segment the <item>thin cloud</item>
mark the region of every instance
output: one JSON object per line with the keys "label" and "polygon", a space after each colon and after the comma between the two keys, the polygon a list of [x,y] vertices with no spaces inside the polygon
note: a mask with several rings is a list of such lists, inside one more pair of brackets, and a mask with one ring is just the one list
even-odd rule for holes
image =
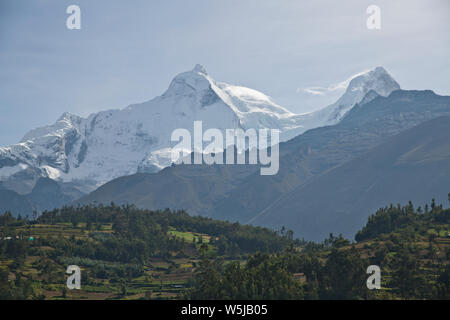
{"label": "thin cloud", "polygon": [[302,88],[298,88],[296,91],[297,93],[304,92],[308,94],[314,95],[318,95],[323,96],[336,91],[345,91],[351,81],[352,80],[357,77],[368,72],[370,70],[366,70],[352,76],[349,78],[341,82],[334,84],[332,84],[327,87],[315,86]]}
{"label": "thin cloud", "polygon": [[312,95],[324,95],[326,90],[326,88],[320,87],[310,87],[306,88],[298,88],[297,91],[298,92],[302,91]]}

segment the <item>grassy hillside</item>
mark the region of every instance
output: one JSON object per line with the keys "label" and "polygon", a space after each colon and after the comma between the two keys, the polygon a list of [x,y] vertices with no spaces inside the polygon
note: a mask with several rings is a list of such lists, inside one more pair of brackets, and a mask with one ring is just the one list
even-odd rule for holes
{"label": "grassy hillside", "polygon": [[[321,243],[301,243],[297,246],[276,254],[257,254],[250,257],[244,266],[236,263],[222,264],[210,259],[203,259],[201,266],[201,270],[195,277],[196,285],[190,293],[190,298],[201,299],[215,298],[238,299],[450,299],[450,209],[445,210],[433,202],[430,207],[414,209],[413,205],[382,208],[369,218],[368,224],[356,235],[357,242],[352,243],[341,236],[336,237],[332,235]],[[381,270],[381,290],[368,290],[366,284],[367,276],[366,271],[369,265],[378,265]]]}
{"label": "grassy hillside", "polygon": [[[274,232],[260,227],[245,226],[199,217],[192,217],[183,212],[139,210],[132,206],[69,207],[45,213],[35,221],[16,219],[7,213],[0,216],[0,299],[265,299],[450,299],[450,209],[444,209],[433,202],[428,206],[414,209],[413,205],[384,207],[370,217],[365,227],[356,234],[356,243],[332,234],[321,243],[293,240],[291,231]],[[82,271],[82,290],[67,290],[65,269],[72,264],[80,266]],[[366,267],[374,264],[380,266],[382,289],[373,291],[366,288]]]}
{"label": "grassy hillside", "polygon": [[[266,229],[221,222],[199,217],[192,217],[181,211],[153,211],[139,210],[132,206],[117,207],[113,204],[109,206],[68,208],[46,212],[35,221],[17,219],[8,213],[0,216],[0,299],[151,299],[165,299],[181,297],[188,286],[189,282],[198,266],[200,256],[215,256],[228,261],[244,261],[247,255],[259,251],[277,252],[288,246],[291,241],[288,237]],[[66,290],[66,268],[70,265],[79,265],[82,271],[82,290]]]}

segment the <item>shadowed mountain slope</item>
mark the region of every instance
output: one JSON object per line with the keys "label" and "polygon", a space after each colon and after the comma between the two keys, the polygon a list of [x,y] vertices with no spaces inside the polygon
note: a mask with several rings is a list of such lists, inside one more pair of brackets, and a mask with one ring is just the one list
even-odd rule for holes
{"label": "shadowed mountain slope", "polygon": [[410,200],[417,205],[423,206],[433,198],[439,203],[447,203],[447,195],[450,190],[450,116],[444,116],[432,120],[405,131],[376,147],[362,157],[358,158],[317,177],[311,182],[296,188],[253,220],[255,224],[275,227],[285,225],[294,230],[298,236],[316,240],[326,237],[330,232],[352,236],[364,223],[369,215],[387,203],[399,203],[406,204]]}

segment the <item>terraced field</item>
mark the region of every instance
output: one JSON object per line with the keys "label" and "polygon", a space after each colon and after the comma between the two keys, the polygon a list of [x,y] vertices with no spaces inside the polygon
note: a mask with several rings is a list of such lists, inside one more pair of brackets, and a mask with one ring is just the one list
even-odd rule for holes
{"label": "terraced field", "polygon": [[[127,267],[123,264],[98,260],[81,259],[62,257],[53,257],[51,253],[57,249],[47,245],[41,245],[41,240],[53,237],[70,239],[76,241],[86,241],[96,243],[95,236],[112,234],[112,224],[98,224],[93,231],[86,229],[86,223],[79,223],[76,227],[69,223],[57,223],[53,225],[47,224],[38,224],[19,227],[14,229],[15,237],[28,241],[36,254],[26,256],[23,265],[9,273],[9,280],[16,280],[18,275],[24,279],[31,279],[35,290],[42,298],[49,299],[150,299],[169,299],[181,297],[187,286],[199,261],[196,255],[197,250],[203,243],[207,245],[209,252],[213,253],[216,249],[210,242],[210,235],[187,232],[180,232],[173,229],[168,232],[171,236],[184,239],[191,249],[192,258],[181,257],[151,258],[143,267],[143,272],[140,276],[119,281],[97,277],[91,266],[104,264],[111,268]],[[66,290],[66,280],[69,275],[65,274],[66,269],[69,264],[75,264],[81,266],[82,278],[82,290]],[[16,261],[10,260],[0,260],[0,269],[13,265]],[[9,233],[4,227],[0,232],[5,235]],[[12,241],[15,239],[2,239],[7,237],[3,236],[1,241]]]}

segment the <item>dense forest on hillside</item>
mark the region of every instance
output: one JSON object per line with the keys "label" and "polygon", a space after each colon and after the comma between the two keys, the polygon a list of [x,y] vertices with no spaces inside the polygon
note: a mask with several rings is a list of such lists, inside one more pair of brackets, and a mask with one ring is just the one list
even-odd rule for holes
{"label": "dense forest on hillside", "polygon": [[[450,299],[450,210],[435,204],[434,199],[429,206],[414,208],[413,203],[382,208],[369,218],[367,224],[356,234],[354,242],[332,234],[320,244],[293,239],[293,233],[284,229],[277,232],[268,229],[190,216],[184,211],[158,211],[140,210],[133,206],[89,206],[69,207],[45,212],[35,219],[15,217],[8,213],[0,214],[0,299],[269,299]],[[67,278],[66,267],[73,264],[82,268],[82,290],[67,290],[65,283]],[[365,271],[369,265],[378,265],[381,269],[381,290],[370,290],[365,286],[368,275]]]}
{"label": "dense forest on hillside", "polygon": [[45,212],[35,220],[24,219],[20,216],[16,219],[8,212],[0,216],[0,283],[1,291],[0,298],[43,298],[58,294],[64,290],[65,267],[74,264],[84,268],[83,281],[88,284],[88,289],[94,293],[105,293],[97,297],[106,297],[127,296],[127,287],[134,287],[137,296],[144,294],[151,298],[175,297],[185,287],[184,283],[186,279],[191,278],[201,251],[203,255],[216,256],[243,261],[249,253],[264,252],[279,252],[292,243],[292,232],[275,232],[268,229],[214,220],[202,217],[192,217],[183,211],[158,211],[140,210],[132,206],[117,206],[112,204],[108,206],[91,206],[69,207]]}
{"label": "dense forest on hillside", "polygon": [[[257,254],[250,257],[245,265],[234,263],[220,263],[205,257],[194,280],[195,285],[189,297],[195,299],[221,298],[232,299],[450,299],[450,209],[443,209],[442,205],[436,206],[434,199],[430,206],[415,209],[411,202],[406,206],[391,206],[381,209],[369,217],[367,225],[356,235],[356,242],[352,243],[340,236],[336,237],[332,235],[320,244],[306,243],[299,247],[291,247],[281,253],[271,254]],[[377,265],[381,268],[382,290],[368,290],[366,286],[366,268],[370,265]]]}

